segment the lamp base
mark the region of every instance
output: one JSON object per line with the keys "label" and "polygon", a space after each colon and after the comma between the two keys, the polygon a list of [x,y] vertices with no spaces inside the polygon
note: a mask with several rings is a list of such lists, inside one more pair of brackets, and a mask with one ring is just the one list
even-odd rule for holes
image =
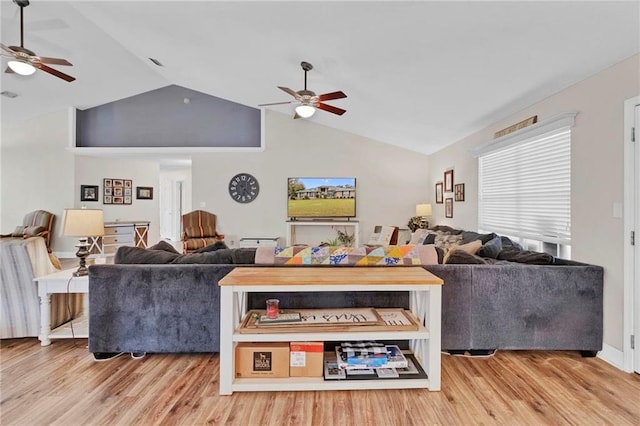
{"label": "lamp base", "polygon": [[90,254],[88,248],[89,246],[86,239],[81,239],[79,244],[75,246],[78,247],[78,252],[77,250],[76,255],[79,259],[79,266],[77,270],[71,274],[75,277],[85,276],[88,275],[88,270],[86,266],[86,257]]}

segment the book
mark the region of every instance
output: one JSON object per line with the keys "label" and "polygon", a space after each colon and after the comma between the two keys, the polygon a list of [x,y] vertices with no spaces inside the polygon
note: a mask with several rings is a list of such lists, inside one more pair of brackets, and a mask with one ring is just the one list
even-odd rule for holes
{"label": "book", "polygon": [[345,349],[340,346],[336,346],[336,360],[339,367],[345,369],[350,369],[387,368],[406,368],[408,364],[407,360],[403,353],[397,345],[384,345],[384,353],[358,353],[357,351],[355,356],[348,356]]}
{"label": "book", "polygon": [[324,380],[335,380],[346,379],[346,375],[345,370],[339,368],[337,363],[333,360],[326,360],[324,363]]}
{"label": "book", "polygon": [[397,378],[400,376],[399,375],[395,368],[376,368],[375,371],[378,377],[381,378]]}
{"label": "book", "polygon": [[261,315],[258,320],[258,323],[262,325],[269,324],[274,324],[291,323],[302,322],[301,316],[299,312],[291,312],[289,313],[279,313],[277,317],[273,318],[269,318],[265,315]]}

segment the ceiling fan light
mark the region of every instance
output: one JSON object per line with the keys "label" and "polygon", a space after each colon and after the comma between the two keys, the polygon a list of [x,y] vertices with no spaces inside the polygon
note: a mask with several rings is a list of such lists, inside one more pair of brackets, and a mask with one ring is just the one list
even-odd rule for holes
{"label": "ceiling fan light", "polygon": [[308,118],[312,116],[315,112],[315,107],[308,105],[300,105],[295,108],[296,113],[301,117],[304,118]]}
{"label": "ceiling fan light", "polygon": [[8,62],[8,66],[16,73],[22,75],[30,75],[35,73],[36,69],[33,65],[27,62],[22,61],[18,60],[12,60]]}

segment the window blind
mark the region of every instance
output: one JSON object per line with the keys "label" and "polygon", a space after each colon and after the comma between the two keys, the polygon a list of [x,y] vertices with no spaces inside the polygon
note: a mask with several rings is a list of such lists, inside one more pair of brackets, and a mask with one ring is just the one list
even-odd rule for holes
{"label": "window blind", "polygon": [[499,234],[561,244],[571,244],[571,133],[570,126],[563,126],[487,153],[481,154],[479,158],[479,230],[490,230]]}

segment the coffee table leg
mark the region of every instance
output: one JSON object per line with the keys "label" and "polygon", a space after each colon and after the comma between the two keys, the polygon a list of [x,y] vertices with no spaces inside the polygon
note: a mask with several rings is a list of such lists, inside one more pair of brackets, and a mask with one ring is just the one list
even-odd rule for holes
{"label": "coffee table leg", "polygon": [[50,315],[51,295],[46,293],[40,295],[40,306],[41,328],[39,339],[42,346],[47,346],[51,344],[49,337],[50,329]]}

